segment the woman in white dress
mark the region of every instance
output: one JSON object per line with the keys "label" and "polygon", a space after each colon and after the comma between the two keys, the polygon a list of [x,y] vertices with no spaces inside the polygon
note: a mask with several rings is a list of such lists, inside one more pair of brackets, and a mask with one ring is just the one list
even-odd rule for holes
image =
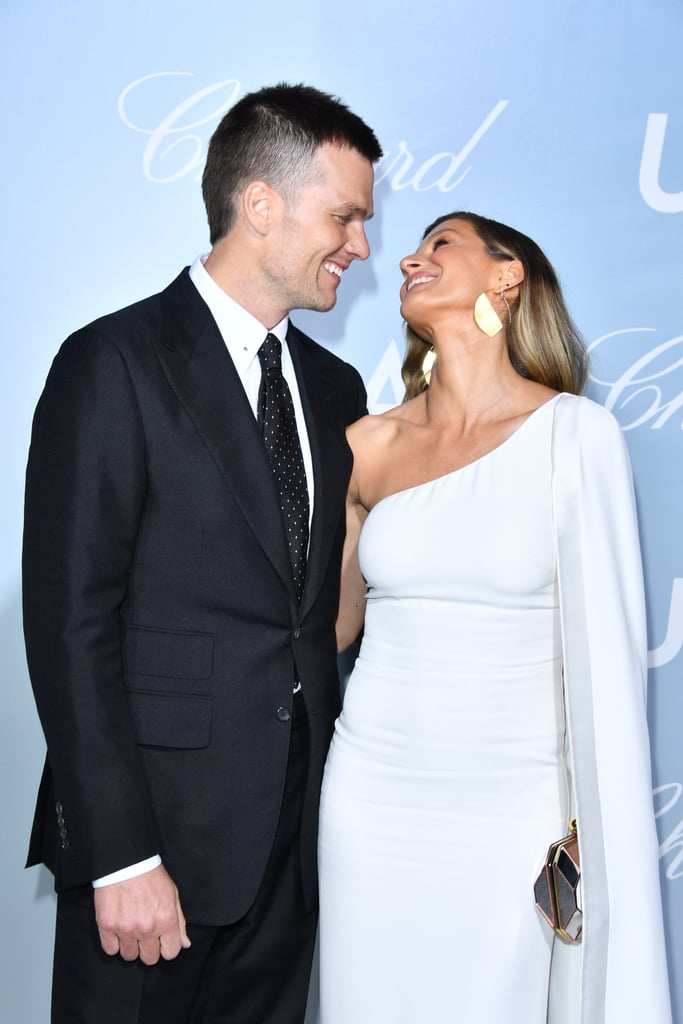
{"label": "woman in white dress", "polygon": [[[321,899],[321,1024],[645,1024],[671,1021],[663,937],[645,703],[646,645],[641,569],[630,471],[621,432],[609,413],[580,395],[587,373],[586,351],[567,313],[553,269],[535,242],[515,230],[477,215],[456,212],[429,226],[416,253],[402,260],[401,312],[410,329],[404,372],[407,402],[383,415],[366,417],[347,431],[355,460],[347,506],[347,530],[338,631],[340,650],[365,631],[330,751],[323,784],[319,848]],[[548,845],[566,832],[570,806],[578,822],[582,862],[583,940],[574,948],[557,940],[534,906],[533,885]],[[425,354],[436,356],[430,374],[423,371]]]}

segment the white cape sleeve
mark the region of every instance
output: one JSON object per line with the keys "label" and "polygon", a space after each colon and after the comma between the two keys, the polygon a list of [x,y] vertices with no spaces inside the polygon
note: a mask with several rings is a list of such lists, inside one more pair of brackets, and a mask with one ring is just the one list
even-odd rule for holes
{"label": "white cape sleeve", "polygon": [[646,702],[647,644],[643,581],[634,494],[628,455],[620,427],[610,413],[588,399],[563,394],[555,405],[552,448],[554,525],[557,553],[566,713],[573,789],[580,845],[584,928],[581,946],[569,950],[557,949],[558,957],[580,957],[579,1024],[671,1024],[671,1014],[663,930]]}

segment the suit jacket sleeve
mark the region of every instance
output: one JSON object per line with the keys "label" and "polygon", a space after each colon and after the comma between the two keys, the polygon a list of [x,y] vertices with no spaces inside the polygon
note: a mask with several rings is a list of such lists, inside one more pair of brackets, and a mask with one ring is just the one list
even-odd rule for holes
{"label": "suit jacket sleeve", "polygon": [[[573,786],[581,851],[584,929],[581,946],[569,949],[556,941],[553,957],[580,956],[580,1023],[652,1020],[666,1024],[671,1021],[658,870],[658,845],[653,811],[646,697],[647,647],[644,593],[635,503],[629,460],[621,430],[610,413],[587,399],[563,395],[556,406],[553,447],[553,473],[566,709],[572,759]],[[565,1016],[550,1014],[553,1024]]]}
{"label": "suit jacket sleeve", "polygon": [[48,749],[48,761],[54,787],[64,885],[81,884],[159,852],[159,843],[133,737],[125,695],[118,610],[126,598],[129,574],[145,495],[145,449],[135,392],[124,362],[116,346],[87,329],[69,338],[55,359],[35,414],[27,473],[23,563],[24,625],[29,670]]}

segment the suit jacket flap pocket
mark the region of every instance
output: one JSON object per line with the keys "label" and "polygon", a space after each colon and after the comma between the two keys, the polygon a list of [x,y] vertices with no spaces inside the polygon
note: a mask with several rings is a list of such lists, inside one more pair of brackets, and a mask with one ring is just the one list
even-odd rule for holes
{"label": "suit jacket flap pocket", "polygon": [[124,644],[124,651],[126,670],[131,673],[168,678],[207,679],[212,675],[213,667],[214,637],[209,634],[172,632],[132,626],[127,632]]}
{"label": "suit jacket flap pocket", "polygon": [[148,691],[128,691],[128,696],[135,737],[138,744],[183,749],[194,749],[205,748],[209,745],[213,699],[209,696],[173,694]]}

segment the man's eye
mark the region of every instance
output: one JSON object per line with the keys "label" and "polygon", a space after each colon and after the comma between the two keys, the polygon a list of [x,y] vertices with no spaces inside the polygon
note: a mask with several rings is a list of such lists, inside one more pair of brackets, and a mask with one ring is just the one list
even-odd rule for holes
{"label": "man's eye", "polygon": [[350,223],[352,219],[350,215],[334,215],[336,220],[340,223],[345,225]]}

